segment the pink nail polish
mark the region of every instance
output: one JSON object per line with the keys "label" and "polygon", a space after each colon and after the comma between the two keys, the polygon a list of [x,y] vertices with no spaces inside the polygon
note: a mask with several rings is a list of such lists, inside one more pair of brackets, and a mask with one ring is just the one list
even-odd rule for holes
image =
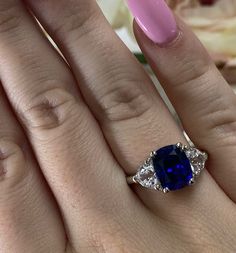
{"label": "pink nail polish", "polygon": [[127,0],[128,5],[134,16],[136,21],[148,37],[154,42],[158,44],[166,44],[172,42],[176,38],[178,34],[178,30],[174,15],[164,0]]}

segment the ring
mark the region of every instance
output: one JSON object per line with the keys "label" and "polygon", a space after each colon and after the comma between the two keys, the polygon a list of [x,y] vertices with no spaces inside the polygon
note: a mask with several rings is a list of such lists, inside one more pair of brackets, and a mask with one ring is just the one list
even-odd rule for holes
{"label": "ring", "polygon": [[135,175],[126,177],[129,185],[135,183],[147,188],[160,191],[164,193],[181,189],[189,185],[193,185],[201,173],[204,168],[205,168],[205,164],[208,158],[208,153],[201,151],[194,147],[185,145],[181,143],[176,144],[163,147],[156,151],[151,152],[150,156],[146,160],[138,169]]}

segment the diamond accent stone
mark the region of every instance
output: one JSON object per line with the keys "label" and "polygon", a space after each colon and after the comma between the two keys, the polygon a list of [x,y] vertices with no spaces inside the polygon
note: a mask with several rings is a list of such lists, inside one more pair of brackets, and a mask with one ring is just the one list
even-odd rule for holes
{"label": "diamond accent stone", "polygon": [[135,177],[135,180],[139,183],[144,187],[152,189],[159,189],[160,187],[160,183],[156,176],[152,163],[148,164],[145,164],[141,167],[140,168],[137,173]]}
{"label": "diamond accent stone", "polygon": [[186,155],[190,161],[194,175],[197,176],[199,175],[201,171],[205,168],[205,164],[207,160],[208,157],[206,153],[199,150],[195,148],[191,147],[185,151]]}

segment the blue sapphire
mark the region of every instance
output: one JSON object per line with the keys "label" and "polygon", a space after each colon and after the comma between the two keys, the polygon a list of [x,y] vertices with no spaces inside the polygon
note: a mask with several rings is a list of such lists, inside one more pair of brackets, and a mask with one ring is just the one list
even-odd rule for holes
{"label": "blue sapphire", "polygon": [[163,188],[167,188],[172,191],[180,189],[188,185],[190,180],[193,178],[193,175],[190,162],[186,155],[184,151],[179,148],[175,145],[171,145],[162,148],[158,150],[153,158],[153,163],[156,174],[159,179],[161,184]]}

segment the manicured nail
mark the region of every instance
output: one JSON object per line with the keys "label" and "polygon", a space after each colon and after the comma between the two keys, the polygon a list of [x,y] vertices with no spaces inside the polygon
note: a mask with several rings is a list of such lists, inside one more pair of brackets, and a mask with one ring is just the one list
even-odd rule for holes
{"label": "manicured nail", "polygon": [[178,34],[178,30],[174,15],[164,0],[127,0],[128,5],[135,18],[135,19],[141,28],[150,39],[154,42],[158,44],[166,44],[172,42],[176,38]]}

